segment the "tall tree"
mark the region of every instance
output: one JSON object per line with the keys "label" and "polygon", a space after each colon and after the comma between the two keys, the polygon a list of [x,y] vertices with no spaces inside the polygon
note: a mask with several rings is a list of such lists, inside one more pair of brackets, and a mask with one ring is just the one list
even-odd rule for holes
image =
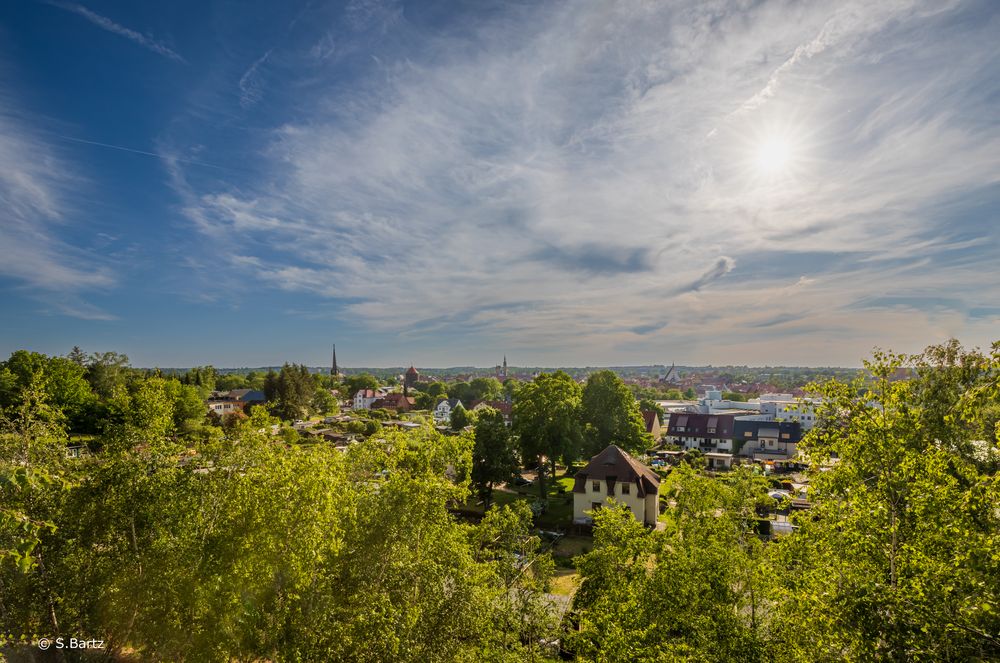
{"label": "tall tree", "polygon": [[347,376],[344,382],[347,386],[349,396],[353,398],[356,393],[363,389],[377,389],[380,385],[378,379],[373,375],[366,373]]}
{"label": "tall tree", "polygon": [[908,358],[879,351],[865,366],[871,379],[845,383],[835,381],[814,387],[822,398],[821,423],[801,445],[812,466],[825,468],[810,475],[810,494],[815,506],[801,523],[800,535],[787,539],[787,570],[783,575],[790,595],[776,624],[796,614],[796,623],[785,631],[790,656],[802,660],[914,660],[992,660],[1000,658],[1000,536],[1000,476],[983,472],[963,449],[976,446],[983,455],[997,454],[996,443],[975,442],[975,421],[984,406],[997,402],[1000,353],[996,347],[977,378],[966,381],[942,375],[911,380],[897,379]]}
{"label": "tall tree", "polygon": [[68,358],[47,356],[40,353],[18,350],[0,365],[0,408],[20,405],[24,391],[33,385],[44,393],[44,399],[49,406],[62,413],[67,418],[71,430],[77,431],[84,426],[84,420],[95,397],[85,377],[85,369]]}
{"label": "tall tree", "polygon": [[516,468],[516,457],[511,433],[502,413],[492,408],[479,409],[475,426],[471,478],[472,484],[482,498],[486,509],[492,502],[494,485],[507,480],[512,476]]}
{"label": "tall tree", "polygon": [[542,373],[531,382],[525,383],[518,389],[513,406],[513,427],[518,436],[522,459],[537,459],[540,496],[543,500],[547,499],[545,478],[546,462],[554,478],[556,461],[560,459],[568,463],[579,457],[582,440],[582,431],[580,421],[581,389],[571,376],[561,370],[553,373]]}
{"label": "tall tree", "polygon": [[648,448],[652,443],[652,438],[646,431],[638,403],[630,390],[615,372],[608,370],[603,370],[590,375],[582,392],[581,413],[588,453],[593,456],[612,443],[628,451],[634,453]]}
{"label": "tall tree", "polygon": [[308,413],[315,394],[315,386],[306,366],[286,363],[275,377],[271,379],[271,392],[268,396],[271,409],[274,414],[284,420],[293,420],[301,418]]}
{"label": "tall tree", "polygon": [[765,617],[774,609],[766,556],[767,551],[755,532],[755,506],[767,498],[764,481],[743,470],[727,485],[681,465],[660,488],[673,505],[666,512],[662,529],[647,531],[624,505],[595,511],[595,549],[580,560],[581,587],[574,598],[573,606],[579,629],[569,634],[569,648],[585,660],[642,660],[763,661],[769,658]]}
{"label": "tall tree", "polygon": [[93,353],[90,357],[87,367],[87,378],[96,394],[104,399],[109,399],[116,388],[124,386],[130,372],[129,367],[129,360],[126,355],[113,352],[104,352],[102,353]]}
{"label": "tall tree", "polygon": [[499,400],[503,395],[503,387],[498,379],[491,377],[478,377],[471,380],[469,384],[471,400]]}

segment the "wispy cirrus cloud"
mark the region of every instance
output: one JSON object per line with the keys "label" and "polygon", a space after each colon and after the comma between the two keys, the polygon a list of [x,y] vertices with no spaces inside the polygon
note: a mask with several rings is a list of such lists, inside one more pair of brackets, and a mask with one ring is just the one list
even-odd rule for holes
{"label": "wispy cirrus cloud", "polygon": [[117,23],[110,19],[94,12],[80,4],[53,1],[47,3],[54,6],[79,15],[100,28],[123,37],[153,52],[178,62],[187,62],[180,54],[163,42],[150,35],[142,33]]}
{"label": "wispy cirrus cloud", "polygon": [[[717,361],[747,359],[742,352],[757,352],[759,360],[855,362],[874,345],[924,343],[928,334],[987,337],[989,323],[970,315],[974,298],[1000,299],[1000,284],[983,282],[981,274],[1000,258],[998,230],[984,219],[1000,204],[1000,127],[991,111],[1000,79],[993,35],[1000,21],[987,4],[946,5],[899,0],[878,3],[802,3],[791,13],[782,3],[686,2],[663,4],[576,2],[517,8],[431,34],[406,21],[402,12],[362,11],[413,49],[383,52],[353,79],[297,91],[295,120],[273,128],[259,151],[269,174],[256,180],[187,184],[185,210],[203,235],[237,248],[232,268],[283,290],[314,293],[342,302],[344,314],[382,331],[405,330],[433,339],[457,319],[480,338],[558,357],[645,357],[664,350]],[[754,163],[759,145],[775,133],[794,145],[792,162],[779,176],[768,176]],[[947,288],[963,294],[955,306],[857,307],[876,296],[926,298]],[[951,207],[978,195],[993,202],[962,225]],[[816,329],[830,328],[830,343],[816,344]],[[312,50],[314,62],[330,49]]]}
{"label": "wispy cirrus cloud", "polygon": [[0,204],[0,275],[12,280],[25,294],[42,302],[50,309],[61,314],[84,319],[106,320],[115,317],[84,300],[85,293],[106,289],[115,284],[113,272],[84,251],[61,239],[60,234],[69,224],[73,211],[67,200],[82,184],[71,165],[55,155],[53,149],[25,121],[23,115],[14,111],[14,102],[4,90],[0,92]]}

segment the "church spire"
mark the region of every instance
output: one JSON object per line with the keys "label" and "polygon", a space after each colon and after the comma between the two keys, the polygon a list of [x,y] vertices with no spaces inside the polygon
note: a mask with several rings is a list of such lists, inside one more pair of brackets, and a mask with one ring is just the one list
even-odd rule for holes
{"label": "church spire", "polygon": [[331,372],[330,371],[331,376],[335,377],[339,376],[339,373],[336,356],[336,347],[333,343],[332,359]]}

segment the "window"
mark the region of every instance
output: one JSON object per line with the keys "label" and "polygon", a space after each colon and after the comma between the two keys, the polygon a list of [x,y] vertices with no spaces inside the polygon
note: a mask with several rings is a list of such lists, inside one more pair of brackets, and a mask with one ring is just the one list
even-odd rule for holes
{"label": "window", "polygon": [[600,482],[598,481],[593,481],[592,484],[592,491],[595,492],[599,492],[600,490]]}
{"label": "window", "polygon": [[602,507],[602,503],[598,502],[593,502],[592,505],[592,510],[597,510],[601,508]]}
{"label": "window", "polygon": [[676,429],[676,431],[681,432],[685,432],[685,427],[681,426],[677,426]]}
{"label": "window", "polygon": [[711,427],[707,429],[708,434],[709,433],[715,433],[717,428]]}
{"label": "window", "polygon": [[781,436],[784,439],[790,439],[790,433],[782,433]]}
{"label": "window", "polygon": [[745,437],[748,438],[752,437],[752,431],[745,431]]}
{"label": "window", "polygon": [[629,495],[630,493],[630,484],[626,483],[622,483],[621,486],[621,494],[624,495]]}

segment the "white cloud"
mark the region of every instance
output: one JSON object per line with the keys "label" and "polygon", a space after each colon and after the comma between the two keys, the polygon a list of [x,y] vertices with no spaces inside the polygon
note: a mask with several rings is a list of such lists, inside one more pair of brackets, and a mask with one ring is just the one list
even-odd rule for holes
{"label": "white cloud", "polygon": [[13,104],[0,93],[0,174],[0,275],[14,279],[28,295],[39,299],[55,310],[69,316],[90,319],[110,319],[110,315],[81,299],[81,293],[109,287],[115,282],[112,272],[83,251],[60,239],[60,232],[67,227],[73,211],[66,201],[81,184],[67,164],[12,111]]}
{"label": "white cloud", "polygon": [[239,80],[240,98],[241,106],[246,108],[255,104],[263,97],[263,83],[261,79],[261,75],[258,70],[262,65],[266,63],[272,52],[271,48],[250,65]]}
{"label": "white cloud", "polygon": [[[271,176],[252,185],[189,189],[186,210],[202,231],[239,247],[238,265],[274,287],[343,299],[345,312],[380,330],[405,330],[412,337],[467,333],[577,358],[685,350],[692,359],[739,355],[737,337],[763,361],[778,359],[793,335],[805,350],[823,324],[837,325],[827,346],[812,346],[814,364],[827,353],[856,360],[875,343],[910,342],[894,325],[914,314],[925,328],[969,334],[984,343],[989,330],[931,312],[857,311],[856,303],[878,293],[915,294],[977,287],[975,297],[1000,299],[1000,285],[983,283],[975,273],[998,258],[996,233],[988,228],[973,240],[937,216],[936,206],[996,184],[1000,175],[1000,130],[986,118],[996,75],[989,23],[960,32],[946,21],[948,7],[914,3],[689,3],[576,2],[522,11],[423,37],[424,52],[391,58],[345,93],[343,84],[313,102],[311,117],[276,129],[264,153]],[[758,140],[776,130],[794,140],[796,157],[787,174],[770,180],[749,167]],[[369,14],[393,17],[392,29],[413,30],[399,14]],[[844,256],[805,264],[795,255]]]}
{"label": "white cloud", "polygon": [[105,30],[121,36],[155,53],[179,62],[186,62],[182,56],[161,41],[119,24],[78,4],[58,2],[50,2],[52,5],[77,14],[99,27]]}

